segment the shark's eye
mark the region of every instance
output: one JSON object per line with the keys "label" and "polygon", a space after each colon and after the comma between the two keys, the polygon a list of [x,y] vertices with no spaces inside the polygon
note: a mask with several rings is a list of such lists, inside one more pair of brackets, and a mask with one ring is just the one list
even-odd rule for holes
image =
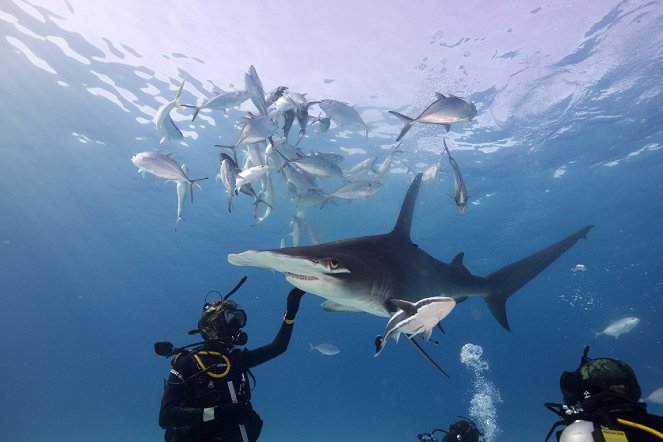
{"label": "shark's eye", "polygon": [[340,265],[339,261],[335,259],[331,259],[329,262],[329,265],[331,269],[337,269]]}

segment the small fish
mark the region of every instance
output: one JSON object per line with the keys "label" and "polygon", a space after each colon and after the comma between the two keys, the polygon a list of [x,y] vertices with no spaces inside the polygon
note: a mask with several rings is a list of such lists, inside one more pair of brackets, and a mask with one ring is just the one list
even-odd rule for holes
{"label": "small fish", "polygon": [[423,181],[427,181],[431,180],[435,178],[439,170],[440,165],[438,164],[434,164],[423,171],[423,175],[422,179]]}
{"label": "small fish", "polygon": [[266,107],[269,107],[277,101],[288,89],[286,86],[278,86],[278,87],[274,89],[267,94],[265,98]]}
{"label": "small fish", "polygon": [[260,114],[260,115],[267,116],[267,105],[265,99],[265,92],[261,81],[253,65],[249,66],[249,72],[245,74],[245,88],[251,100]]}
{"label": "small fish", "polygon": [[174,182],[185,181],[189,184],[191,192],[191,200],[193,203],[193,185],[200,187],[198,183],[208,178],[190,179],[177,162],[170,156],[171,154],[166,155],[158,152],[141,152],[132,156],[132,161],[137,168],[138,166],[138,172],[143,174],[149,173],[159,178]]}
{"label": "small fish", "polygon": [[312,343],[309,343],[309,351],[311,352],[315,350],[319,351],[323,355],[328,356],[332,356],[340,353],[340,349],[333,344],[329,343],[322,343],[314,346]]}
{"label": "small fish", "polygon": [[403,137],[410,129],[415,122],[443,125],[448,133],[452,123],[462,121],[469,121],[477,115],[477,111],[474,104],[463,98],[457,97],[452,95],[446,96],[436,92],[436,100],[425,109],[418,117],[414,118],[409,117],[394,111],[388,111],[400,119],[405,124],[396,141],[400,141]]}
{"label": "small fish", "polygon": [[400,143],[394,147],[381,164],[373,167],[376,176],[375,179],[376,181],[380,181],[386,174],[389,170],[393,159],[394,154],[398,152],[403,152],[399,149],[402,143]]}
{"label": "small fish", "polygon": [[385,328],[384,337],[379,336],[376,340],[376,351],[375,356],[378,356],[391,336],[397,343],[402,332],[411,337],[423,332],[423,339],[428,341],[432,333],[432,329],[445,317],[452,311],[456,304],[454,299],[447,297],[432,297],[422,299],[414,303],[393,298],[390,302],[399,309],[392,315]]}
{"label": "small fish", "polygon": [[240,105],[249,99],[249,94],[245,91],[232,91],[218,94],[211,98],[205,101],[199,106],[182,104],[183,107],[191,108],[195,109],[192,117],[192,121],[195,120],[201,109],[209,109],[225,111],[226,109],[235,107]]}
{"label": "small fish", "polygon": [[[190,185],[188,181],[184,180],[176,181],[176,189],[178,198],[178,202],[176,223],[178,224],[184,221],[184,219],[182,215],[187,193],[189,192]],[[188,172],[188,168],[185,164],[181,164],[181,168],[185,176]]]}
{"label": "small fish", "polygon": [[444,139],[444,148],[448,155],[450,164],[453,170],[454,176],[454,199],[459,213],[463,213],[467,204],[469,197],[466,189],[465,184],[458,165],[451,155],[448,148],[446,144],[446,139]]}
{"label": "small fish", "polygon": [[367,138],[369,129],[368,127],[361,117],[356,109],[346,103],[330,99],[323,99],[317,105],[325,112],[326,116],[335,121],[341,125],[360,125],[364,127],[366,132],[366,138]]}
{"label": "small fish", "polygon": [[309,125],[312,125],[316,123],[316,122],[319,123],[319,129],[321,133],[325,133],[329,130],[331,121],[329,117],[321,117],[321,115],[317,116],[319,117],[314,117],[314,118]]}
{"label": "small fish", "polygon": [[663,387],[659,387],[659,388],[652,392],[648,397],[644,399],[644,401],[663,405]]}
{"label": "small fish", "polygon": [[311,175],[318,177],[342,176],[343,172],[335,162],[329,160],[327,157],[319,155],[307,155],[293,160],[286,160],[286,164],[293,164],[303,171]]}
{"label": "small fish", "polygon": [[353,181],[346,184],[334,192],[326,196],[324,201],[320,208],[322,209],[332,198],[338,198],[350,200],[364,199],[375,193],[381,188],[381,184],[379,182],[371,181]]}
{"label": "small fish", "polygon": [[236,187],[238,188],[246,184],[252,183],[259,179],[266,174],[269,170],[269,166],[265,165],[259,165],[244,169],[237,173],[236,183]]}
{"label": "small fish", "polygon": [[162,143],[168,140],[183,140],[183,135],[179,128],[175,124],[170,116],[171,110],[176,107],[181,110],[185,107],[180,104],[181,93],[182,93],[185,82],[184,79],[174,99],[164,104],[158,109],[154,119],[158,131],[161,136],[160,143]]}
{"label": "small fish", "polygon": [[605,329],[600,332],[593,331],[595,339],[602,335],[606,335],[615,337],[616,339],[622,334],[630,332],[634,328],[640,323],[640,319],[636,317],[627,317],[622,319],[615,321],[609,324]]}
{"label": "small fish", "polygon": [[237,177],[236,166],[230,159],[224,158],[221,162],[219,175],[222,182],[228,194],[228,211],[232,213],[232,200],[233,196],[236,192],[236,181]]}
{"label": "small fish", "polygon": [[277,124],[268,116],[263,116],[261,115],[255,116],[249,113],[245,119],[245,124],[235,146],[252,144],[267,140],[271,136],[275,134],[278,129]]}

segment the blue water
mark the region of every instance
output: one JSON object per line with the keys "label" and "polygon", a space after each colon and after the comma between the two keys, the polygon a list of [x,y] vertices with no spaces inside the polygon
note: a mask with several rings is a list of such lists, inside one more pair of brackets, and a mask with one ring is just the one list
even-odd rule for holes
{"label": "blue water", "polygon": [[[186,131],[184,142],[160,144],[151,116],[186,77],[185,103],[202,99],[214,86],[242,85],[244,71],[253,63],[268,90],[283,82],[313,98],[352,100],[372,128],[367,141],[361,129],[332,127],[325,135],[310,127],[303,149],[342,153],[346,169],[376,152],[384,159],[401,127],[388,109],[416,116],[437,92],[465,95],[477,104],[479,114],[473,122],[454,125],[448,136],[472,197],[465,213],[459,214],[448,194],[453,192],[452,175],[445,157],[438,178],[422,185],[413,222],[412,241],[445,263],[463,250],[466,267],[481,276],[549,245],[590,223],[596,228],[507,302],[512,333],[502,329],[479,298],[461,303],[444,322],[446,333],[433,336],[441,343],[425,347],[452,377],[444,378],[402,340],[373,358],[373,338],[384,330],[385,319],[365,314],[333,314],[320,311],[321,297],[305,296],[287,354],[255,369],[254,405],[266,423],[261,441],[416,441],[416,434],[450,426],[458,415],[494,418],[491,441],[541,441],[556,417],[541,404],[560,400],[559,373],[576,367],[584,345],[591,344],[590,355],[621,358],[634,368],[645,396],[663,384],[663,254],[663,37],[663,9],[658,2],[600,2],[560,12],[551,3],[532,3],[492,18],[479,1],[455,15],[429,1],[417,7],[427,38],[406,43],[418,49],[411,63],[400,63],[403,87],[375,78],[372,90],[356,95],[350,70],[322,73],[301,59],[277,66],[293,78],[274,78],[273,60],[251,58],[260,45],[246,30],[247,52],[223,63],[200,59],[202,43],[177,39],[164,28],[155,45],[171,40],[178,49],[160,57],[164,64],[154,66],[138,30],[128,25],[122,40],[93,41],[70,27],[80,3],[4,1],[0,7],[0,89],[2,93],[0,165],[0,262],[2,361],[0,368],[0,439],[8,441],[149,441],[163,438],[156,417],[169,362],[153,353],[152,343],[165,339],[181,345],[191,342],[186,332],[196,326],[204,296],[211,289],[227,291],[245,274],[249,280],[235,298],[248,313],[249,348],[270,342],[279,326],[290,286],[279,273],[228,265],[227,254],[255,248],[276,248],[288,235],[293,210],[281,181],[274,179],[281,192],[271,216],[257,227],[248,198],[237,198],[232,215],[226,211],[226,194],[221,184],[210,179],[185,208],[185,222],[176,226],[176,185],[141,176],[129,159],[135,153],[160,148],[188,166],[192,176],[214,176],[218,170],[216,143],[233,143],[239,132],[233,125],[251,105],[226,113],[209,113],[191,126],[183,113],[175,122]],[[422,170],[438,161],[444,128],[414,126],[379,193],[363,200],[307,210],[307,218],[323,242],[390,230],[410,181],[403,163]],[[591,334],[625,315],[640,317],[640,325],[618,339]],[[188,15],[180,9],[164,12],[173,33],[189,31],[191,17],[209,15],[193,7]],[[487,368],[477,371],[460,361],[461,348],[468,343],[480,346]],[[309,351],[308,343],[334,343],[342,352],[332,357]],[[485,22],[485,31],[443,32],[453,23]],[[564,40],[573,29],[578,37],[570,47],[551,51],[551,39]],[[489,407],[471,411],[472,400],[488,390]],[[313,76],[319,89],[297,89]],[[386,28],[401,21],[394,14],[384,17]],[[373,66],[381,63],[364,54],[353,54]],[[394,70],[393,60],[383,60],[385,71]],[[316,34],[318,49],[324,50],[325,39]],[[651,411],[662,414],[663,406],[651,404]],[[205,79],[188,70],[207,71]],[[580,263],[587,271],[572,271]]]}

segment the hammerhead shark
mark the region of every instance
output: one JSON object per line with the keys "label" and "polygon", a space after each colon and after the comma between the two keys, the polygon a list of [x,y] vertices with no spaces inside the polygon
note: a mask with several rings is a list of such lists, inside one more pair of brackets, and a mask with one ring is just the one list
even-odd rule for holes
{"label": "hammerhead shark", "polygon": [[413,303],[429,297],[449,297],[459,303],[471,296],[480,296],[501,326],[510,331],[506,310],[507,299],[535,277],[564,253],[580,239],[585,238],[592,225],[586,226],[569,236],[529,256],[507,265],[484,277],[472,274],[463,264],[464,252],[459,253],[449,264],[439,261],[413,243],[410,234],[415,204],[422,178],[421,172],[415,177],[404,199],[398,219],[392,231],[381,235],[364,236],[315,245],[267,250],[249,250],[242,253],[228,255],[228,261],[233,265],[265,268],[284,273],[287,281],[299,288],[327,299],[321,306],[327,311],[364,312],[389,318],[399,311],[398,300]]}

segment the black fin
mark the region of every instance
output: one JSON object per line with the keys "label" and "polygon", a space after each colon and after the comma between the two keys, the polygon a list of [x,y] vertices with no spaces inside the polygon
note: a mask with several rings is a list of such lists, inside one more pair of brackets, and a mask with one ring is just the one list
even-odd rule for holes
{"label": "black fin", "polygon": [[408,340],[426,359],[430,362],[441,372],[447,377],[451,377],[430,357],[430,356],[412,337],[406,334],[405,335]]}
{"label": "black fin", "polygon": [[451,264],[457,266],[464,267],[463,260],[464,256],[464,252],[460,252],[454,257]]}
{"label": "black fin", "polygon": [[392,233],[405,237],[409,240],[412,221],[416,200],[422,179],[423,173],[418,173],[411,184],[404,199],[398,219]]}
{"label": "black fin", "polygon": [[541,272],[571,247],[580,239],[584,238],[593,226],[588,225],[573,234],[550,246],[540,251],[520,260],[503,267],[489,275],[487,279],[491,288],[491,294],[484,298],[491,312],[496,319],[505,329],[510,330],[506,313],[506,302],[509,297]]}

